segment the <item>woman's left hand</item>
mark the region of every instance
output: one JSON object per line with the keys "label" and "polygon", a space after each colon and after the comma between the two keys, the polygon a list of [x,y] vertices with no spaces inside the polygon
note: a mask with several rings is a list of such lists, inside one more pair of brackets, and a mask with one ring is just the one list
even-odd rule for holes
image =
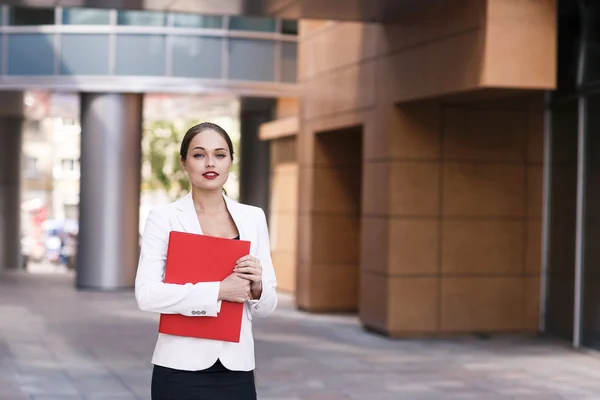
{"label": "woman's left hand", "polygon": [[262,266],[260,262],[257,258],[248,255],[239,259],[236,264],[234,271],[238,276],[251,282],[251,292],[252,298],[257,299],[261,297],[262,291]]}
{"label": "woman's left hand", "polygon": [[249,280],[254,284],[256,283],[260,283],[262,278],[262,266],[259,260],[252,256],[248,255],[243,257],[238,260],[234,269],[234,272],[238,274],[242,278]]}

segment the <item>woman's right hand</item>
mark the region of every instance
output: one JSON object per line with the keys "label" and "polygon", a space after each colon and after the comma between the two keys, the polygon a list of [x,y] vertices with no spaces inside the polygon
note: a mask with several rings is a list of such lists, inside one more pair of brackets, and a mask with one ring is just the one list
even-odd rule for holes
{"label": "woman's right hand", "polygon": [[250,281],[246,279],[240,278],[237,273],[233,273],[220,282],[220,287],[219,291],[218,300],[224,300],[232,302],[242,303],[249,299],[250,299]]}

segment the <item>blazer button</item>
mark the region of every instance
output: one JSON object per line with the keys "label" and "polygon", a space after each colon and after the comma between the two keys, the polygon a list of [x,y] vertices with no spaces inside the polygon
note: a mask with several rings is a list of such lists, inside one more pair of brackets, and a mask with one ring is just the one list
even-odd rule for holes
{"label": "blazer button", "polygon": [[195,310],[191,312],[193,316],[194,315],[197,315],[198,314],[197,311],[196,312]]}
{"label": "blazer button", "polygon": [[207,312],[203,310],[198,314],[203,315],[207,314],[205,313]]}

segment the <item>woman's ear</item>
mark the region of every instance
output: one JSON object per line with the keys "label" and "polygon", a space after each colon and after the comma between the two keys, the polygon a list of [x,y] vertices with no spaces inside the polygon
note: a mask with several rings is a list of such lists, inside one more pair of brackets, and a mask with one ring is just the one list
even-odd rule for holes
{"label": "woman's ear", "polygon": [[184,159],[180,157],[180,160],[179,160],[183,170],[186,172],[187,172],[185,160],[182,160]]}

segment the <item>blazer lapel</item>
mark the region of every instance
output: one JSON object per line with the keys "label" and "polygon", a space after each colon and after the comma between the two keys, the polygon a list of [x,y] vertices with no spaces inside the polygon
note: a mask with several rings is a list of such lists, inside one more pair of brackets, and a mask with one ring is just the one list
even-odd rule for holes
{"label": "blazer lapel", "polygon": [[224,194],[223,194],[226,204],[228,210],[239,232],[240,240],[247,240],[247,234],[245,231],[245,225],[243,220],[243,216],[242,209],[239,204]]}
{"label": "blazer lapel", "polygon": [[178,212],[177,217],[180,223],[186,232],[196,234],[202,234],[202,230],[194,207],[193,200],[191,192],[177,202],[177,206]]}

